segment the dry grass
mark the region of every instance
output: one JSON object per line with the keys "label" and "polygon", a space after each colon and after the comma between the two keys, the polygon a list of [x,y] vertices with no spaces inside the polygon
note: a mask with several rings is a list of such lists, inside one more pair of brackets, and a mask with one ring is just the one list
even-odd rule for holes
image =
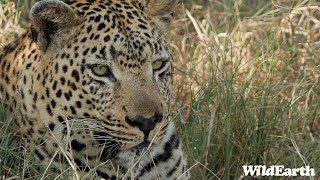
{"label": "dry grass", "polygon": [[[283,165],[287,167],[298,167],[308,165],[315,168],[317,176],[320,172],[320,79],[320,4],[314,0],[288,0],[268,1],[240,0],[236,1],[222,0],[213,0],[209,1],[188,1],[182,4],[181,9],[170,36],[170,43],[175,60],[174,105],[174,115],[189,162],[194,179],[243,179],[242,165],[248,164]],[[0,43],[4,44],[22,32],[17,18],[20,14],[16,11],[12,3],[0,6]],[[0,170],[7,170],[6,174],[10,176],[21,174],[22,170],[11,164],[13,158],[0,163]],[[22,8],[22,14],[26,14],[25,9],[30,6],[19,1]],[[6,145],[1,150],[0,155],[4,154],[10,146]]]}
{"label": "dry grass", "polygon": [[15,6],[15,3],[11,2],[6,4],[5,5],[0,3],[0,51],[2,47],[3,48],[4,45],[16,38],[17,38],[17,36],[23,32],[23,29],[20,27],[19,22],[20,13],[17,10]]}
{"label": "dry grass", "polygon": [[175,100],[177,110],[176,114],[184,140],[189,143],[185,148],[189,157],[190,165],[197,164],[193,169],[194,179],[216,179],[216,175],[223,179],[234,179],[242,177],[242,165],[249,164],[264,164],[268,165],[279,164],[289,167],[298,167],[308,163],[319,172],[319,157],[320,123],[319,108],[320,42],[320,14],[319,3],[312,1],[261,1],[260,7],[252,7],[249,1],[234,1],[228,5],[220,1],[214,1],[210,4],[204,5],[187,5],[182,17],[175,22],[177,28],[173,31],[173,39],[171,43],[176,61]]}

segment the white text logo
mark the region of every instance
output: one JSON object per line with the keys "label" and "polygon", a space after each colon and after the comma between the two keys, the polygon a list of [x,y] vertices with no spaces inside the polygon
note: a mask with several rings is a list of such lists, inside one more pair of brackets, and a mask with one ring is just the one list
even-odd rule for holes
{"label": "white text logo", "polygon": [[314,168],[310,168],[310,166],[303,167],[297,168],[285,168],[284,166],[280,165],[276,165],[268,167],[264,165],[245,165],[241,167],[243,167],[245,177],[246,176],[315,176],[315,172]]}

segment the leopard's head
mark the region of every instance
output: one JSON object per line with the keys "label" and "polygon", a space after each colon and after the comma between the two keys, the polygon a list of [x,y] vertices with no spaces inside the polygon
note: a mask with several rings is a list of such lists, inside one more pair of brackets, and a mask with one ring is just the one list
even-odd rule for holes
{"label": "leopard's head", "polygon": [[[164,34],[169,33],[167,29],[172,20],[172,14],[178,3],[176,0],[114,0],[110,1],[96,0],[82,0],[72,1],[44,0],[35,4],[31,10],[30,17],[32,24],[32,33],[39,50],[41,65],[37,71],[48,78],[41,88],[50,90],[51,98],[47,105],[42,106],[50,116],[60,121],[70,117],[76,121],[84,122],[88,134],[97,141],[111,141],[117,144],[121,150],[127,150],[142,143],[151,142],[157,145],[161,142],[170,122],[168,116],[172,85],[172,57],[168,49],[168,45],[164,39]],[[50,103],[51,99],[55,103]]]}

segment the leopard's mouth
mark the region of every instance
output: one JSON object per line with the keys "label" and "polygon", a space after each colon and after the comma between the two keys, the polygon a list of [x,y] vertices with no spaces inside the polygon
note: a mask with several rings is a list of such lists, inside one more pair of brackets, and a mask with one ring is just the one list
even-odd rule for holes
{"label": "leopard's mouth", "polygon": [[83,130],[83,128],[88,136],[92,138],[95,142],[94,144],[101,147],[106,146],[102,148],[106,150],[109,148],[109,151],[124,151],[132,149],[138,149],[147,148],[150,146],[160,144],[162,141],[163,136],[167,129],[167,125],[157,124],[157,126],[150,131],[146,132],[141,131],[139,128],[134,127],[130,127],[129,131],[117,130],[119,131],[113,130],[105,124],[106,121],[96,118],[98,119],[71,118],[70,124],[72,124],[74,129],[79,129]]}
{"label": "leopard's mouth", "polygon": [[149,150],[151,148],[156,145],[151,141],[145,140],[140,143],[136,145],[134,145],[128,148],[124,148],[122,147],[122,143],[118,143],[114,141],[104,141],[103,144],[102,156],[100,157],[106,158],[104,159],[116,157],[118,154],[122,152],[133,151],[139,154],[142,152]]}
{"label": "leopard's mouth", "polygon": [[133,147],[133,149],[143,149],[147,148],[152,145],[153,145],[153,143],[147,140],[146,140],[141,143]]}

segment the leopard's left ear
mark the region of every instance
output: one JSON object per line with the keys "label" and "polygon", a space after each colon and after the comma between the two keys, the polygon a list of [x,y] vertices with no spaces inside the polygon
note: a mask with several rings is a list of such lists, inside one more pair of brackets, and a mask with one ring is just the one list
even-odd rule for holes
{"label": "leopard's left ear", "polygon": [[164,33],[169,29],[167,29],[173,21],[173,17],[174,13],[177,9],[179,4],[180,4],[180,0],[133,0],[136,1],[138,6],[140,6],[139,8],[143,10],[145,12],[150,16],[152,17],[155,24],[160,30],[163,34]]}
{"label": "leopard's left ear", "polygon": [[43,0],[34,4],[30,12],[30,18],[32,26],[32,30],[34,38],[37,44],[43,52],[47,51],[49,49],[53,50],[59,48],[64,44],[68,43],[71,37],[75,36],[76,32],[79,29],[79,25],[85,20],[75,10],[65,3],[59,0]]}

